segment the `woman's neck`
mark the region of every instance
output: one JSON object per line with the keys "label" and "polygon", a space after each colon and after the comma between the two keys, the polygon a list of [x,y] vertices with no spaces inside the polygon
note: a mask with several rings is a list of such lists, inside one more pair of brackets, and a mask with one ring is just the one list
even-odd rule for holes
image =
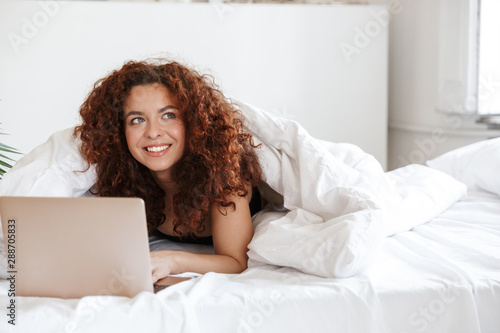
{"label": "woman's neck", "polygon": [[165,192],[169,193],[173,193],[177,191],[178,187],[176,183],[171,179],[170,175],[160,174],[156,173],[152,173],[155,179],[158,184]]}

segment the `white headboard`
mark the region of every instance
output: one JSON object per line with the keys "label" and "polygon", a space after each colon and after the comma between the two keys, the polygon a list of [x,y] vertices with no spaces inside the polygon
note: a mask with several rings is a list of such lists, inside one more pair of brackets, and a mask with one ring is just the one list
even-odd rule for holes
{"label": "white headboard", "polygon": [[373,155],[385,166],[387,133],[387,32],[382,21],[375,14],[384,9],[380,5],[296,5],[201,3],[130,2],[58,1],[15,1],[0,1],[0,119],[2,129],[12,135],[0,137],[1,142],[14,146],[26,153],[45,140],[55,131],[78,123],[78,109],[95,81],[128,60],[168,55],[214,75],[224,92],[246,102],[299,121],[312,135],[325,140],[354,143]]}

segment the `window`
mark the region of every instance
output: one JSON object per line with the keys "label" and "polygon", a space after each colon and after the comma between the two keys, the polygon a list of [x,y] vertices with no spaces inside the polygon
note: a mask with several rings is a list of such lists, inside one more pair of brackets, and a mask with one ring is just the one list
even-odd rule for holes
{"label": "window", "polygon": [[478,38],[479,0],[439,0],[438,32],[437,49],[438,56],[437,77],[438,82],[437,101],[437,111],[445,113],[477,114],[477,90]]}
{"label": "window", "polygon": [[500,22],[499,18],[500,10],[500,1],[496,0],[480,0],[480,7],[479,44],[479,59],[478,94],[478,104],[477,109],[479,114],[500,114]]}
{"label": "window", "polygon": [[477,114],[490,118],[500,117],[500,21],[498,17],[500,10],[500,0],[440,0],[438,43],[438,79],[437,110],[444,113]]}

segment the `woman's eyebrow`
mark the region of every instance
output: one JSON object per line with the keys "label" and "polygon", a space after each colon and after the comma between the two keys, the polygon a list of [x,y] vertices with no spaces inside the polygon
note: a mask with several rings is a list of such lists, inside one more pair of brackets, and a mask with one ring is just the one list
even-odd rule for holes
{"label": "woman's eyebrow", "polygon": [[137,111],[130,111],[125,115],[125,119],[126,118],[133,115],[143,115],[143,112]]}
{"label": "woman's eyebrow", "polygon": [[[167,105],[159,109],[158,112],[159,113],[172,109],[178,110],[179,109],[175,106],[171,105]],[[145,114],[143,112],[139,111],[130,111],[125,115],[125,119],[126,118],[130,116],[141,115]]]}
{"label": "woman's eyebrow", "polygon": [[171,105],[168,105],[160,109],[159,110],[158,112],[160,113],[170,109],[175,109],[175,110],[179,109],[175,106]]}

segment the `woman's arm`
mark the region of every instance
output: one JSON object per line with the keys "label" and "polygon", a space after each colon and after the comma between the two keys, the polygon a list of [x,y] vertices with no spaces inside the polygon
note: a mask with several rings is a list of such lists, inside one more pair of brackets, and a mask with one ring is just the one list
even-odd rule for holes
{"label": "woman's arm", "polygon": [[249,206],[249,195],[251,198],[251,191],[247,197],[241,197],[234,195],[227,199],[235,203],[235,209],[231,206],[227,207],[212,207],[210,214],[215,255],[197,254],[179,251],[155,251],[151,252],[151,263],[153,276],[153,280],[156,281],[170,274],[186,272],[194,272],[202,274],[209,272],[230,273],[239,273],[243,271],[247,268],[247,256],[248,246],[253,234],[252,224]]}

